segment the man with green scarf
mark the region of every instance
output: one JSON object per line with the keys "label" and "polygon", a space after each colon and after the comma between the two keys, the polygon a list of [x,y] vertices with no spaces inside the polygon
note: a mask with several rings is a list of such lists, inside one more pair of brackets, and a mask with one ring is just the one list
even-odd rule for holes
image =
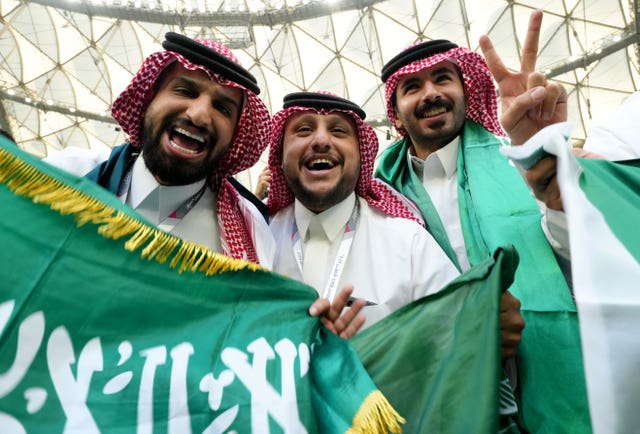
{"label": "man with green scarf", "polygon": [[[510,291],[520,300],[522,313],[527,325],[516,354],[517,374],[518,421],[521,428],[529,432],[591,432],[587,403],[576,307],[555,253],[541,226],[541,213],[521,175],[499,151],[506,135],[498,121],[496,90],[483,56],[445,40],[436,40],[414,45],[391,59],[382,70],[388,116],[403,138],[389,147],[380,158],[376,175],[413,200],[425,217],[427,228],[462,272],[480,262],[501,246],[514,244],[522,259]],[[523,69],[533,71],[542,14],[534,11],[524,46]],[[500,89],[510,89],[515,96],[522,91],[509,87],[521,84],[514,79],[500,82]],[[503,310],[512,302],[507,294],[503,299]],[[502,333],[509,332],[507,324],[501,320]],[[518,130],[516,124],[509,132]]]}

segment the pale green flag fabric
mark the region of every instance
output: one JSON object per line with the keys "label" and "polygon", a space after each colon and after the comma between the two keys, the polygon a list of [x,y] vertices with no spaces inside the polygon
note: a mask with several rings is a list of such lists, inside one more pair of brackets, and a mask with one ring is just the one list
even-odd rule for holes
{"label": "pale green flag fabric", "polygon": [[548,126],[521,147],[506,148],[502,151],[515,160],[531,166],[538,158],[547,154],[557,155],[558,181],[568,222],[574,295],[577,303],[586,381],[592,425],[594,433],[636,433],[640,425],[638,368],[640,364],[640,269],[640,232],[637,227],[640,220],[640,160],[616,162],[576,158],[571,151],[568,139],[571,129],[570,123]]}
{"label": "pale green flag fabric", "polygon": [[487,259],[460,276],[441,291],[404,307],[365,331],[356,335],[351,341],[378,387],[406,420],[405,429],[407,433],[498,433],[498,416],[500,361],[499,312],[501,291],[505,290],[512,284],[518,261],[517,251],[510,247],[496,251],[493,258]]}
{"label": "pale green flag fabric", "polygon": [[378,390],[347,341],[325,333],[318,320],[307,315],[307,308],[317,296],[311,288],[248,263],[227,258],[159,231],[144,222],[103,188],[58,170],[25,153],[7,140],[0,139],[0,268],[0,433],[248,433],[340,433],[399,432],[401,419]]}

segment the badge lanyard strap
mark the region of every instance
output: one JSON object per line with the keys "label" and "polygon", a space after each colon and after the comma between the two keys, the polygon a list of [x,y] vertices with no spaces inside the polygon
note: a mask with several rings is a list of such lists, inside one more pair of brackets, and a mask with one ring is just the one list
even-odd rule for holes
{"label": "badge lanyard strap", "polygon": [[[327,281],[324,292],[324,297],[331,302],[335,296],[340,277],[343,271],[346,260],[350,250],[358,220],[359,214],[359,203],[356,197],[356,202],[348,222],[345,228],[340,244],[337,255]],[[301,274],[302,275],[304,257],[302,251],[302,242],[296,222],[294,217],[292,227],[292,240],[294,255]]]}
{"label": "badge lanyard strap", "polygon": [[[207,186],[206,181],[203,186],[193,195],[181,203],[177,209],[164,218],[165,219],[156,225],[166,232],[170,232],[185,215],[193,208],[203,195]],[[132,170],[130,170],[125,177],[118,192],[118,196],[124,204],[125,203],[128,195],[128,193],[132,178]]]}

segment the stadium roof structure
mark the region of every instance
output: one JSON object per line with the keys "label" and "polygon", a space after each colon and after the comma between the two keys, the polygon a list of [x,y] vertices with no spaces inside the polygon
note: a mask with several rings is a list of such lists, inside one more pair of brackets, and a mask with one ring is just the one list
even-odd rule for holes
{"label": "stadium roof structure", "polygon": [[[591,122],[604,116],[639,87],[637,0],[318,0],[44,0],[28,1],[0,0],[0,127],[12,134],[22,149],[41,157],[69,146],[98,149],[112,147],[126,139],[110,116],[110,104],[126,85],[147,55],[158,50],[166,32],[173,31],[190,36],[217,40],[229,46],[258,80],[264,101],[273,113],[280,109],[284,94],[302,90],[330,90],[361,104],[379,134],[382,149],[397,137],[385,116],[383,84],[378,77],[383,64],[408,45],[424,40],[445,38],[477,51],[479,35],[488,34],[508,67],[519,69],[520,54],[531,10],[545,10],[537,69],[565,85],[569,93],[569,116],[574,125],[574,140],[579,146]],[[245,183],[252,184],[260,170],[256,168],[243,175]]]}

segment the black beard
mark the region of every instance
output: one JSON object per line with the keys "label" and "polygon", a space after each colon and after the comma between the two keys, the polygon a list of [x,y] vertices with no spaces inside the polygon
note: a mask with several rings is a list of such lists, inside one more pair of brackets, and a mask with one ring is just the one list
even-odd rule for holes
{"label": "black beard", "polygon": [[[159,144],[162,133],[171,125],[175,123],[175,119],[166,119],[160,129],[158,135],[153,135],[154,127],[153,122],[145,122],[142,137],[142,145],[143,157],[146,165],[150,171],[158,181],[165,185],[186,185],[191,184],[206,178],[213,172],[215,163],[208,160],[197,165],[192,165],[187,161],[174,155],[165,153]],[[215,143],[214,139],[209,143]]]}
{"label": "black beard", "polygon": [[457,129],[455,129],[448,131],[444,131],[440,133],[434,133],[418,134],[414,133],[414,136],[410,136],[412,142],[416,142],[422,144],[428,144],[431,151],[435,151],[443,147],[452,141],[463,132],[463,125]]}
{"label": "black beard", "polygon": [[[452,141],[456,137],[462,133],[464,126],[464,111],[462,115],[459,119],[459,124],[454,125],[452,129],[443,131],[437,133],[431,132],[423,134],[413,130],[414,137],[412,137],[412,141],[424,144],[429,144],[433,151],[441,148]],[[423,114],[432,109],[442,107],[450,111],[454,110],[453,104],[449,101],[443,100],[437,100],[432,103],[426,103],[418,107],[414,111],[414,115],[418,120],[421,119]],[[432,124],[432,129],[436,130],[444,125],[447,122],[444,121]]]}

